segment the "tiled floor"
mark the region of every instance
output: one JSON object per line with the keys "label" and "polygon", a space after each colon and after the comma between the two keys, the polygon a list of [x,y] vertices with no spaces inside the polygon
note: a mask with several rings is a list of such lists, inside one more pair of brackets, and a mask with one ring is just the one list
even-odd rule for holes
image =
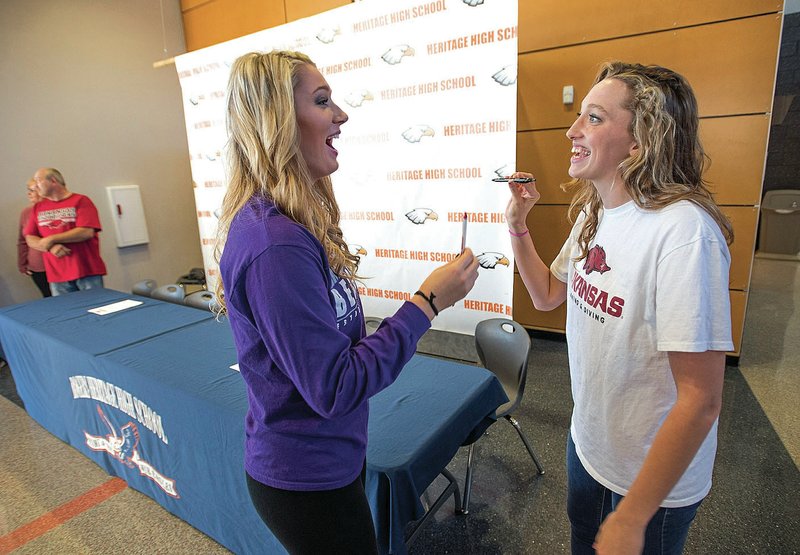
{"label": "tiled floor", "polygon": [[[798,412],[800,381],[800,303],[800,263],[756,259],[740,365],[727,367],[714,487],[701,508],[686,545],[686,554],[790,554],[800,552],[800,470],[800,419]],[[101,469],[36,425],[21,408],[7,367],[0,373],[0,453],[0,554],[19,544],[15,553],[226,553],[224,548],[168,513],[140,493],[118,486]],[[547,474],[537,477],[533,464],[511,425],[499,421],[478,444],[470,515],[454,516],[450,501],[412,545],[410,554],[568,554],[568,526],[564,509],[564,446],[571,407],[565,345],[559,338],[534,334],[527,392],[517,417],[537,450]],[[475,362],[471,338],[431,332],[419,347],[421,351]],[[462,480],[467,453],[463,449],[449,467]],[[442,483],[433,484],[430,497],[434,499]],[[103,502],[92,501],[92,495],[108,495]]]}

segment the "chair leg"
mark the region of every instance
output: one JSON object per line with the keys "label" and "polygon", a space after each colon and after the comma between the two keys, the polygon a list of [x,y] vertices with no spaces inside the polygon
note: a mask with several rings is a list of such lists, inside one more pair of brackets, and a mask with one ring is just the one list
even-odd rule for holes
{"label": "chair leg", "polygon": [[445,468],[440,472],[449,482],[446,488],[439,496],[434,503],[426,512],[422,519],[415,523],[409,532],[411,533],[405,541],[406,547],[409,547],[417,538],[424,526],[432,520],[438,510],[447,500],[451,493],[454,495],[455,506],[459,508],[461,501],[459,490],[456,478]]}
{"label": "chair leg", "polygon": [[443,468],[441,474],[447,478],[449,482],[453,489],[454,505],[456,508],[460,508],[462,505],[462,501],[460,491],[457,482],[456,478],[445,468]]}
{"label": "chair leg", "polygon": [[464,515],[469,514],[469,505],[471,492],[472,470],[475,442],[469,445],[467,466],[467,470],[465,480],[464,490],[463,505],[456,509],[456,514]]}
{"label": "chair leg", "polygon": [[520,437],[533,461],[537,468],[539,475],[543,475],[545,472],[540,464],[536,455],[526,436],[523,432],[518,422],[510,415],[505,415],[505,418],[510,422],[517,432]]}

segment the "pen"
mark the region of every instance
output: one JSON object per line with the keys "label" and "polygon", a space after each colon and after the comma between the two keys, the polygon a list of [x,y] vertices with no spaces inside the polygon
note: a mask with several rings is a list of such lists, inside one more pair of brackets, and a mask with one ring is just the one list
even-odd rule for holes
{"label": "pen", "polygon": [[465,249],[466,243],[467,221],[467,212],[464,212],[462,222],[462,228],[461,249],[460,253],[463,253]]}
{"label": "pen", "polygon": [[535,178],[519,178],[501,177],[493,178],[492,181],[497,182],[506,182],[523,183],[527,183],[535,181]]}

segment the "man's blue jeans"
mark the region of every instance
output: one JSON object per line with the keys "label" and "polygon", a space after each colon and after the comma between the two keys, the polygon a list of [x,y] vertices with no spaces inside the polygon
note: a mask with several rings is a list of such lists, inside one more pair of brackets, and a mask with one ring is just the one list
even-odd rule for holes
{"label": "man's blue jeans", "polygon": [[67,293],[81,290],[85,290],[104,287],[103,276],[96,275],[94,276],[88,276],[74,280],[62,282],[52,282],[49,284],[52,295],[56,296]]}
{"label": "man's blue jeans", "polygon": [[[575,446],[570,433],[567,444],[567,471],[568,477],[567,510],[571,525],[571,543],[573,555],[594,555],[593,543],[603,519],[614,510],[623,497],[600,484],[586,472],[575,451]],[[682,553],[690,525],[694,518],[701,501],[692,505],[679,508],[660,508],[648,524],[645,535],[644,555],[678,555]]]}

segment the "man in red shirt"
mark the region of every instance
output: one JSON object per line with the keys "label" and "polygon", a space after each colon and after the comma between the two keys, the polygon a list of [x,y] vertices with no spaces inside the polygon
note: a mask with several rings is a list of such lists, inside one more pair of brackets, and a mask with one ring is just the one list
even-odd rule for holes
{"label": "man in red shirt", "polygon": [[99,252],[99,239],[97,233],[102,230],[96,208],[88,197],[69,191],[61,173],[53,168],[40,168],[33,177],[42,200],[34,205],[32,213],[23,231],[28,246],[42,252],[48,281],[53,295],[57,295],[74,291],[102,287],[106,268]]}

